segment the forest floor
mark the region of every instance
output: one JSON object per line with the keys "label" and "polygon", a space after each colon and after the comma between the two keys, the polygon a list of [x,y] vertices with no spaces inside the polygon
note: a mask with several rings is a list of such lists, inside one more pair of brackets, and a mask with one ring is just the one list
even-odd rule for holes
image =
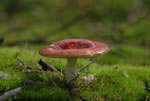
{"label": "forest floor", "polygon": [[[38,63],[39,60],[42,59],[52,65],[56,68],[63,73],[65,72],[66,59],[47,58],[39,55],[39,50],[42,46],[35,47],[29,46],[17,47],[7,47],[5,46],[0,48],[0,94],[2,95],[6,92],[12,89],[23,86],[26,81],[33,84],[27,87],[26,87],[14,96],[9,99],[11,101],[52,101],[82,101],[82,99],[86,99],[89,101],[150,101],[150,91],[148,90],[150,87],[150,67],[148,63],[149,55],[142,50],[137,48],[127,48],[127,46],[117,48],[113,48],[108,54],[92,59],[96,61],[86,69],[80,73],[79,77],[75,80],[75,84],[69,87],[65,83],[64,76],[50,71],[49,70],[41,72],[41,67]],[[88,63],[89,59],[78,59],[78,67],[82,67],[84,65]],[[115,51],[119,49],[125,54],[125,56],[120,53],[119,55],[114,55]],[[91,81],[85,80],[90,74],[95,78]]]}
{"label": "forest floor", "polygon": [[[119,0],[113,0],[110,4],[110,0],[75,0],[71,3],[70,0],[14,0],[18,2],[16,3],[12,0],[4,0],[5,2],[0,2],[0,76],[0,101],[2,96],[7,92],[17,88],[17,90],[22,88],[19,92],[9,99],[9,101],[150,101],[150,33],[150,7],[150,0],[127,0],[123,1]],[[94,62],[81,72],[77,79],[75,80],[74,85],[67,86],[65,83],[64,75],[58,74],[49,70],[43,71],[41,65],[37,62],[41,59],[47,62],[63,73],[65,72],[66,66],[66,59],[50,58],[44,57],[39,55],[39,50],[48,44],[61,40],[67,39],[71,39],[74,38],[81,38],[103,42],[109,45],[111,50],[107,54],[89,59],[79,59],[77,65],[79,69],[91,60],[94,60]],[[91,76],[94,78],[91,82],[86,79]]]}

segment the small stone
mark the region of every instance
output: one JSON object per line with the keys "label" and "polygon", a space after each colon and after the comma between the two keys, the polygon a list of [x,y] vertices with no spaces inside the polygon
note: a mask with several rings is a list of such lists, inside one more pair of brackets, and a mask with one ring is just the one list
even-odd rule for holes
{"label": "small stone", "polygon": [[124,71],[123,73],[123,77],[124,75],[127,79],[129,76],[126,72],[127,71]]}
{"label": "small stone", "polygon": [[85,76],[84,75],[83,79],[88,82],[91,82],[96,80],[97,79],[93,76],[95,75],[89,74],[91,75]]}

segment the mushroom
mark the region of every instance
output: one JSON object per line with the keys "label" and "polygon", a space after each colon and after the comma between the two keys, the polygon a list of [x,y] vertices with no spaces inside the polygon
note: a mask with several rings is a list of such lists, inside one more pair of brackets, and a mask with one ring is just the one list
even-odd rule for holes
{"label": "mushroom", "polygon": [[77,58],[81,58],[94,57],[99,55],[103,55],[103,54],[108,52],[109,51],[109,47],[106,44],[99,42],[91,40],[83,39],[65,39],[67,40],[62,40],[52,44],[45,47],[40,50],[40,54],[44,56],[50,57],[61,58],[67,58],[67,65],[65,75],[66,82],[68,83],[76,77],[78,72],[77,65]]}

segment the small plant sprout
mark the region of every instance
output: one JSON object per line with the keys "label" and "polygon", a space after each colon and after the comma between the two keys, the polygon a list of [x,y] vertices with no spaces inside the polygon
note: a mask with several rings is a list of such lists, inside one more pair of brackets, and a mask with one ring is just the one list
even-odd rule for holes
{"label": "small plant sprout", "polygon": [[103,55],[103,54],[108,52],[109,51],[109,47],[105,44],[103,43],[90,40],[84,39],[66,39],[68,40],[63,40],[52,44],[45,47],[40,50],[40,54],[44,56],[50,57],[61,58],[67,58],[67,65],[65,75],[66,82],[68,83],[76,77],[78,73],[77,64],[77,58],[85,58],[94,57],[99,55]]}

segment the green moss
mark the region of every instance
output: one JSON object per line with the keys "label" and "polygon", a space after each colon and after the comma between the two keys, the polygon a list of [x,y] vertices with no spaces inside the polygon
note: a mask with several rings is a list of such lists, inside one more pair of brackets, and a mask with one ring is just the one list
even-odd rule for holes
{"label": "green moss", "polygon": [[[93,101],[97,99],[96,98],[100,100],[101,99],[105,99],[113,101],[116,100],[130,101],[130,100],[134,101],[138,101],[147,99],[147,97],[150,98],[150,94],[146,91],[145,90],[145,82],[149,82],[150,83],[149,79],[150,77],[149,72],[150,74],[150,69],[146,67],[140,67],[140,71],[139,68],[134,68],[129,66],[123,67],[125,66],[119,66],[119,65],[116,67],[103,67],[99,68],[93,67],[92,72],[91,71],[91,70],[88,72],[93,73],[94,73],[97,80],[93,82],[86,84],[87,83],[81,84],[79,83],[84,83],[82,82],[78,83],[81,85],[80,87],[82,88],[81,93],[81,95]],[[126,72],[129,77],[125,77],[123,73]],[[88,75],[89,73],[88,74],[85,75]],[[142,73],[142,77],[141,75]],[[144,77],[144,81],[143,79]]]}
{"label": "green moss", "polygon": [[[53,73],[49,71],[41,73],[36,73],[26,74],[23,72],[28,72],[28,69],[25,67],[16,65],[17,61],[15,58],[17,52],[17,56],[23,61],[26,60],[30,60],[33,62],[26,62],[24,63],[30,65],[33,70],[39,68],[38,61],[41,58],[49,62],[59,70],[65,71],[66,63],[66,59],[58,59],[42,57],[33,49],[22,48],[12,47],[13,48],[5,47],[1,48],[0,53],[2,58],[0,58],[1,63],[0,64],[0,70],[8,74],[7,79],[0,79],[0,93],[3,93],[9,90],[23,85],[25,79],[33,80],[37,80],[37,84],[24,89],[14,96],[12,100],[15,101],[25,101],[29,100],[34,101],[72,101],[80,101],[79,96],[82,96],[92,101],[96,101],[96,100],[100,101],[107,100],[113,101],[117,100],[130,101],[139,101],[143,100],[150,99],[150,95],[145,89],[145,82],[149,82],[147,83],[150,84],[150,66],[133,65],[131,60],[137,59],[139,64],[146,63],[137,58],[141,58],[148,57],[144,50],[137,47],[122,46],[120,47],[114,48],[106,55],[95,58],[97,62],[90,65],[88,69],[87,69],[82,72],[77,80],[76,85],[72,91],[67,91],[65,83],[64,76]],[[95,76],[96,80],[91,82],[88,82],[83,79],[83,77],[88,75],[91,74]],[[78,67],[82,67],[84,65],[88,63],[88,61],[84,59],[78,59]],[[114,64],[112,65],[99,65],[103,63],[108,64]],[[123,53],[123,55],[117,54],[117,52]],[[127,78],[124,74],[124,71],[128,76]]]}
{"label": "green moss", "polygon": [[34,86],[35,87],[31,87],[29,88],[24,90],[18,94],[14,100],[15,101],[29,101],[27,100],[34,101],[65,101],[69,100],[69,96],[70,97],[68,92],[66,90],[56,87],[52,87],[49,85],[45,83],[40,83]]}

